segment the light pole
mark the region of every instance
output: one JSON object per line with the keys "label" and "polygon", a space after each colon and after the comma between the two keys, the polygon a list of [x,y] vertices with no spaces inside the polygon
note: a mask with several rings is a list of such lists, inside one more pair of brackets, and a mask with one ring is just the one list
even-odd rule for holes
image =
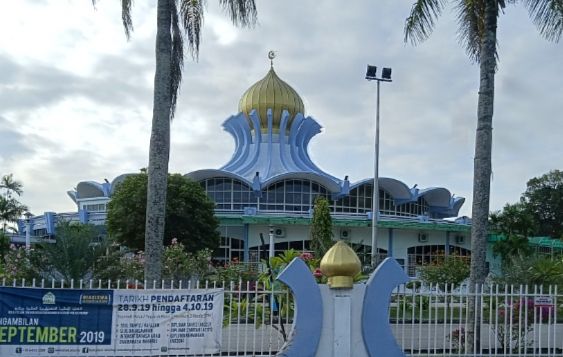
{"label": "light pole", "polygon": [[33,214],[29,212],[25,212],[27,213],[24,213],[25,219],[25,225],[26,229],[25,238],[25,247],[28,251],[31,247],[31,218]]}
{"label": "light pole", "polygon": [[379,134],[380,112],[380,82],[391,82],[391,68],[383,68],[382,73],[380,78],[377,77],[377,66],[368,65],[365,78],[369,81],[375,80],[377,82],[376,99],[376,112],[375,135],[374,144],[375,148],[374,167],[374,173],[372,207],[372,220],[371,253],[371,264],[374,268],[379,263],[377,254],[378,240],[378,236],[377,227],[379,211],[379,187],[378,183],[379,173]]}
{"label": "light pole", "polygon": [[274,228],[271,224],[269,227],[269,258],[270,258],[274,257],[275,253],[274,248]]}

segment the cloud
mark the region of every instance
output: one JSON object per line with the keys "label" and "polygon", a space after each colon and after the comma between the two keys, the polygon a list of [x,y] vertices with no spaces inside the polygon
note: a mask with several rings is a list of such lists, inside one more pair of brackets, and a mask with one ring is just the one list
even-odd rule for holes
{"label": "cloud", "polygon": [[[266,54],[271,48],[279,53],[273,64],[278,74],[303,96],[307,112],[322,124],[324,131],[313,139],[308,150],[316,163],[329,173],[356,181],[373,175],[375,84],[364,80],[366,64],[393,67],[393,82],[381,85],[381,120],[380,175],[395,178],[419,187],[442,186],[467,199],[461,214],[470,215],[479,67],[471,62],[457,41],[455,11],[445,11],[430,39],[415,47],[403,43],[403,24],[412,4],[388,1],[314,2],[290,1],[257,3],[260,23],[255,29],[234,29],[217,2],[210,1],[198,63],[187,57],[176,117],[172,123],[171,171],[184,173],[201,168],[218,168],[229,160],[235,143],[221,128],[223,121],[238,111],[238,101],[245,90],[264,76],[270,67]],[[64,192],[81,180],[101,180],[146,167],[152,112],[152,89],[154,74],[154,4],[134,3],[135,32],[129,42],[125,41],[119,15],[119,3],[100,1],[95,12],[89,2],[69,4],[51,1],[40,7],[31,2],[14,2],[12,14],[26,14],[31,26],[25,26],[5,15],[0,15],[0,31],[15,34],[0,40],[0,165],[25,183],[27,204],[40,210],[73,209]],[[561,72],[562,47],[542,40],[522,7],[512,5],[499,20],[500,66],[496,78],[493,157],[492,209],[517,200],[527,179],[563,166],[560,144],[563,83],[556,74]],[[38,180],[45,172],[54,173],[45,179]]]}

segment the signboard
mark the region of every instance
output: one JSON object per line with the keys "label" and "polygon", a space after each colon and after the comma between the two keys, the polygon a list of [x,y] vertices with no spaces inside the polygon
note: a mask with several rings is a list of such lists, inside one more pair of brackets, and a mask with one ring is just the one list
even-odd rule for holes
{"label": "signboard", "polygon": [[194,354],[211,354],[220,353],[222,325],[222,315],[224,302],[222,289],[168,290],[83,290],[16,288],[0,287],[0,356],[86,356],[90,355],[119,356],[136,356]]}
{"label": "signboard", "polygon": [[534,306],[539,307],[553,307],[554,305],[554,300],[552,296],[538,296],[534,297]]}

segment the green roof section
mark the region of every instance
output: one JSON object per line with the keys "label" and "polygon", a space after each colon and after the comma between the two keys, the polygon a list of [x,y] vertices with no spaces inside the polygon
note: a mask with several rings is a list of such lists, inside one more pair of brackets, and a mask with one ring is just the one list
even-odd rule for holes
{"label": "green roof section", "polygon": [[[311,217],[294,216],[255,215],[225,215],[220,213],[216,215],[222,224],[227,225],[260,224],[275,225],[311,225]],[[404,220],[387,220],[383,219],[378,222],[378,226],[382,228],[407,229],[410,230],[428,230],[458,232],[470,232],[470,226],[446,221],[435,221],[421,222],[414,220],[410,221]],[[338,227],[371,227],[371,220],[365,218],[342,217],[332,216],[333,226]]]}
{"label": "green roof section", "polygon": [[[558,239],[554,239],[549,237],[528,237],[528,241],[529,245],[539,247],[543,247],[555,249],[563,250],[563,241]],[[489,234],[488,242],[495,242],[500,241],[505,239],[504,235],[496,234]]]}

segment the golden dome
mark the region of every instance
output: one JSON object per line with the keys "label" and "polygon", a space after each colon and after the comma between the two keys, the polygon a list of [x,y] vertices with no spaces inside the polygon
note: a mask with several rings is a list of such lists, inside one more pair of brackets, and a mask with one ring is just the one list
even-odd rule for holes
{"label": "golden dome", "polygon": [[320,264],[320,268],[323,274],[328,277],[328,285],[332,288],[353,288],[353,279],[361,270],[361,263],[358,257],[352,248],[350,248],[344,241],[339,241],[329,249],[322,259]]}
{"label": "golden dome", "polygon": [[251,111],[255,109],[260,118],[262,132],[267,132],[268,126],[267,110],[272,108],[273,116],[273,132],[278,134],[280,127],[281,117],[283,110],[287,110],[290,114],[286,129],[288,131],[295,115],[299,113],[305,114],[303,101],[296,91],[288,84],[279,78],[272,67],[263,79],[260,80],[250,87],[243,95],[239,103],[239,111],[243,112],[248,118]]}

